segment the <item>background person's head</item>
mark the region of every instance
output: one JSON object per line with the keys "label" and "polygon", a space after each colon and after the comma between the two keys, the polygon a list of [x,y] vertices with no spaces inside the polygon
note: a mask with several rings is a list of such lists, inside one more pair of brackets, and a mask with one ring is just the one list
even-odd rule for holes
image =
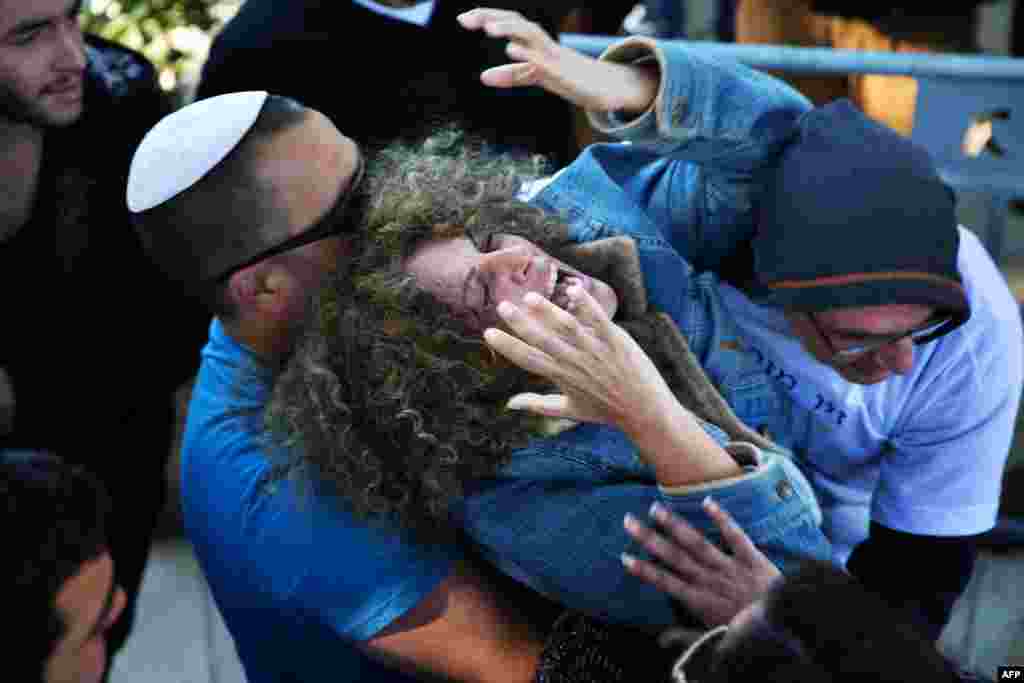
{"label": "background person's head", "polygon": [[969,307],[957,265],[959,238],[953,193],[938,175],[926,150],[859,112],[849,101],[843,100],[809,111],[801,119],[777,166],[765,171],[765,189],[756,206],[757,231],[753,245],[755,278],[768,293],[765,302],[785,309],[795,333],[813,356],[852,382],[871,384],[908,371],[913,363],[913,336],[924,342],[928,335],[916,334],[936,321],[949,322],[940,331],[946,334],[969,317]]}
{"label": "background person's head", "polygon": [[113,564],[107,549],[105,523],[110,506],[101,484],[81,467],[67,465],[55,457],[41,453],[0,451],[0,519],[7,536],[3,563],[5,603],[17,619],[17,646],[9,649],[4,665],[10,680],[41,680],[47,683],[95,683],[101,679],[106,665],[105,632],[116,622],[125,604],[125,594],[113,581]]}
{"label": "background person's head", "polygon": [[792,574],[780,577],[764,596],[736,616],[721,635],[708,644],[707,654],[695,656],[686,669],[688,679],[711,683],[745,680],[797,683],[879,683],[932,680],[950,683],[957,680],[954,669],[938,652],[935,646],[912,625],[907,615],[901,614],[839,567],[823,562],[807,562]]}
{"label": "background person's head", "polygon": [[0,122],[32,125],[41,127],[64,126],[74,122],[81,116],[84,91],[84,78],[86,63],[84,39],[78,21],[82,0],[0,0]]}
{"label": "background person's head", "polygon": [[307,299],[344,254],[344,240],[336,232],[344,227],[348,194],[361,169],[361,155],[355,143],[340,133],[324,115],[287,98],[247,91],[198,101],[164,118],[144,138],[133,159],[128,188],[128,203],[148,253],[166,273],[200,296],[223,321],[245,328],[269,329],[276,338],[304,314]]}

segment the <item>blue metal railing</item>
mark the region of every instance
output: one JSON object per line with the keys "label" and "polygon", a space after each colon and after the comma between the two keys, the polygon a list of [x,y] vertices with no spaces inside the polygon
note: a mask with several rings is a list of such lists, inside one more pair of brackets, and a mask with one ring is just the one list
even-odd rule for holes
{"label": "blue metal railing", "polygon": [[[986,215],[973,226],[982,236],[996,261],[1002,260],[1009,200],[1024,199],[1024,59],[983,55],[916,54],[762,45],[748,45],[702,41],[670,40],[661,42],[681,45],[709,57],[732,60],[757,69],[784,73],[833,75],[872,74],[910,76],[918,79],[918,94],[912,138],[929,150],[943,179],[964,196],[983,197]],[[964,135],[973,120],[998,111],[1004,116],[992,118],[993,140],[1000,153],[986,151],[976,157],[967,157],[962,150]],[[595,57],[622,37],[562,34],[559,42]]]}
{"label": "blue metal railing", "polygon": [[[738,61],[754,68],[799,73],[845,74],[850,73],[865,73],[998,81],[1019,81],[1024,85],[1024,59],[990,56],[876,52],[822,48],[808,48],[765,45],[750,45],[701,41],[672,40],[668,42],[685,46],[705,54]],[[583,34],[561,34],[560,43],[595,57],[621,38]]]}

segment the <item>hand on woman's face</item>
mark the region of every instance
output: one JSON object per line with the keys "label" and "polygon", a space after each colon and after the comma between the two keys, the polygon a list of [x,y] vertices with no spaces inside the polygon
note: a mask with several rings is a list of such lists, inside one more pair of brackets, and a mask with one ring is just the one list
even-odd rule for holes
{"label": "hand on woman's face", "polygon": [[569,274],[579,278],[583,286],[612,318],[618,307],[618,297],[608,284],[581,273],[549,255],[529,240],[513,235],[495,234],[479,250],[468,237],[427,241],[419,246],[405,263],[405,270],[415,276],[420,286],[451,308],[455,314],[476,329],[504,326],[496,310],[498,303],[507,300],[519,306],[527,292],[535,292],[564,307],[565,300],[564,281]]}

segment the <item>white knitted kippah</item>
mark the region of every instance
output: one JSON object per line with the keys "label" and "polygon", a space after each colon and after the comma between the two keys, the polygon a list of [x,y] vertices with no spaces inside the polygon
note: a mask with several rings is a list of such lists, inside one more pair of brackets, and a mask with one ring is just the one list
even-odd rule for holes
{"label": "white knitted kippah", "polygon": [[192,186],[226,157],[254,124],[268,95],[262,91],[246,91],[215,96],[192,103],[164,117],[144,137],[132,159],[127,186],[127,204],[130,211],[137,213],[158,206]]}

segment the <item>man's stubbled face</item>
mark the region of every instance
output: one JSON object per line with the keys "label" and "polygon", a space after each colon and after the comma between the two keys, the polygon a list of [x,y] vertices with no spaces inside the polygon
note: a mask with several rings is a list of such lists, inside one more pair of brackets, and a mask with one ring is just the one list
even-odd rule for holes
{"label": "man's stubbled face", "polygon": [[82,0],[0,0],[0,117],[16,123],[27,123],[43,127],[68,125],[77,121],[82,112],[86,61],[83,35],[78,23]]}

